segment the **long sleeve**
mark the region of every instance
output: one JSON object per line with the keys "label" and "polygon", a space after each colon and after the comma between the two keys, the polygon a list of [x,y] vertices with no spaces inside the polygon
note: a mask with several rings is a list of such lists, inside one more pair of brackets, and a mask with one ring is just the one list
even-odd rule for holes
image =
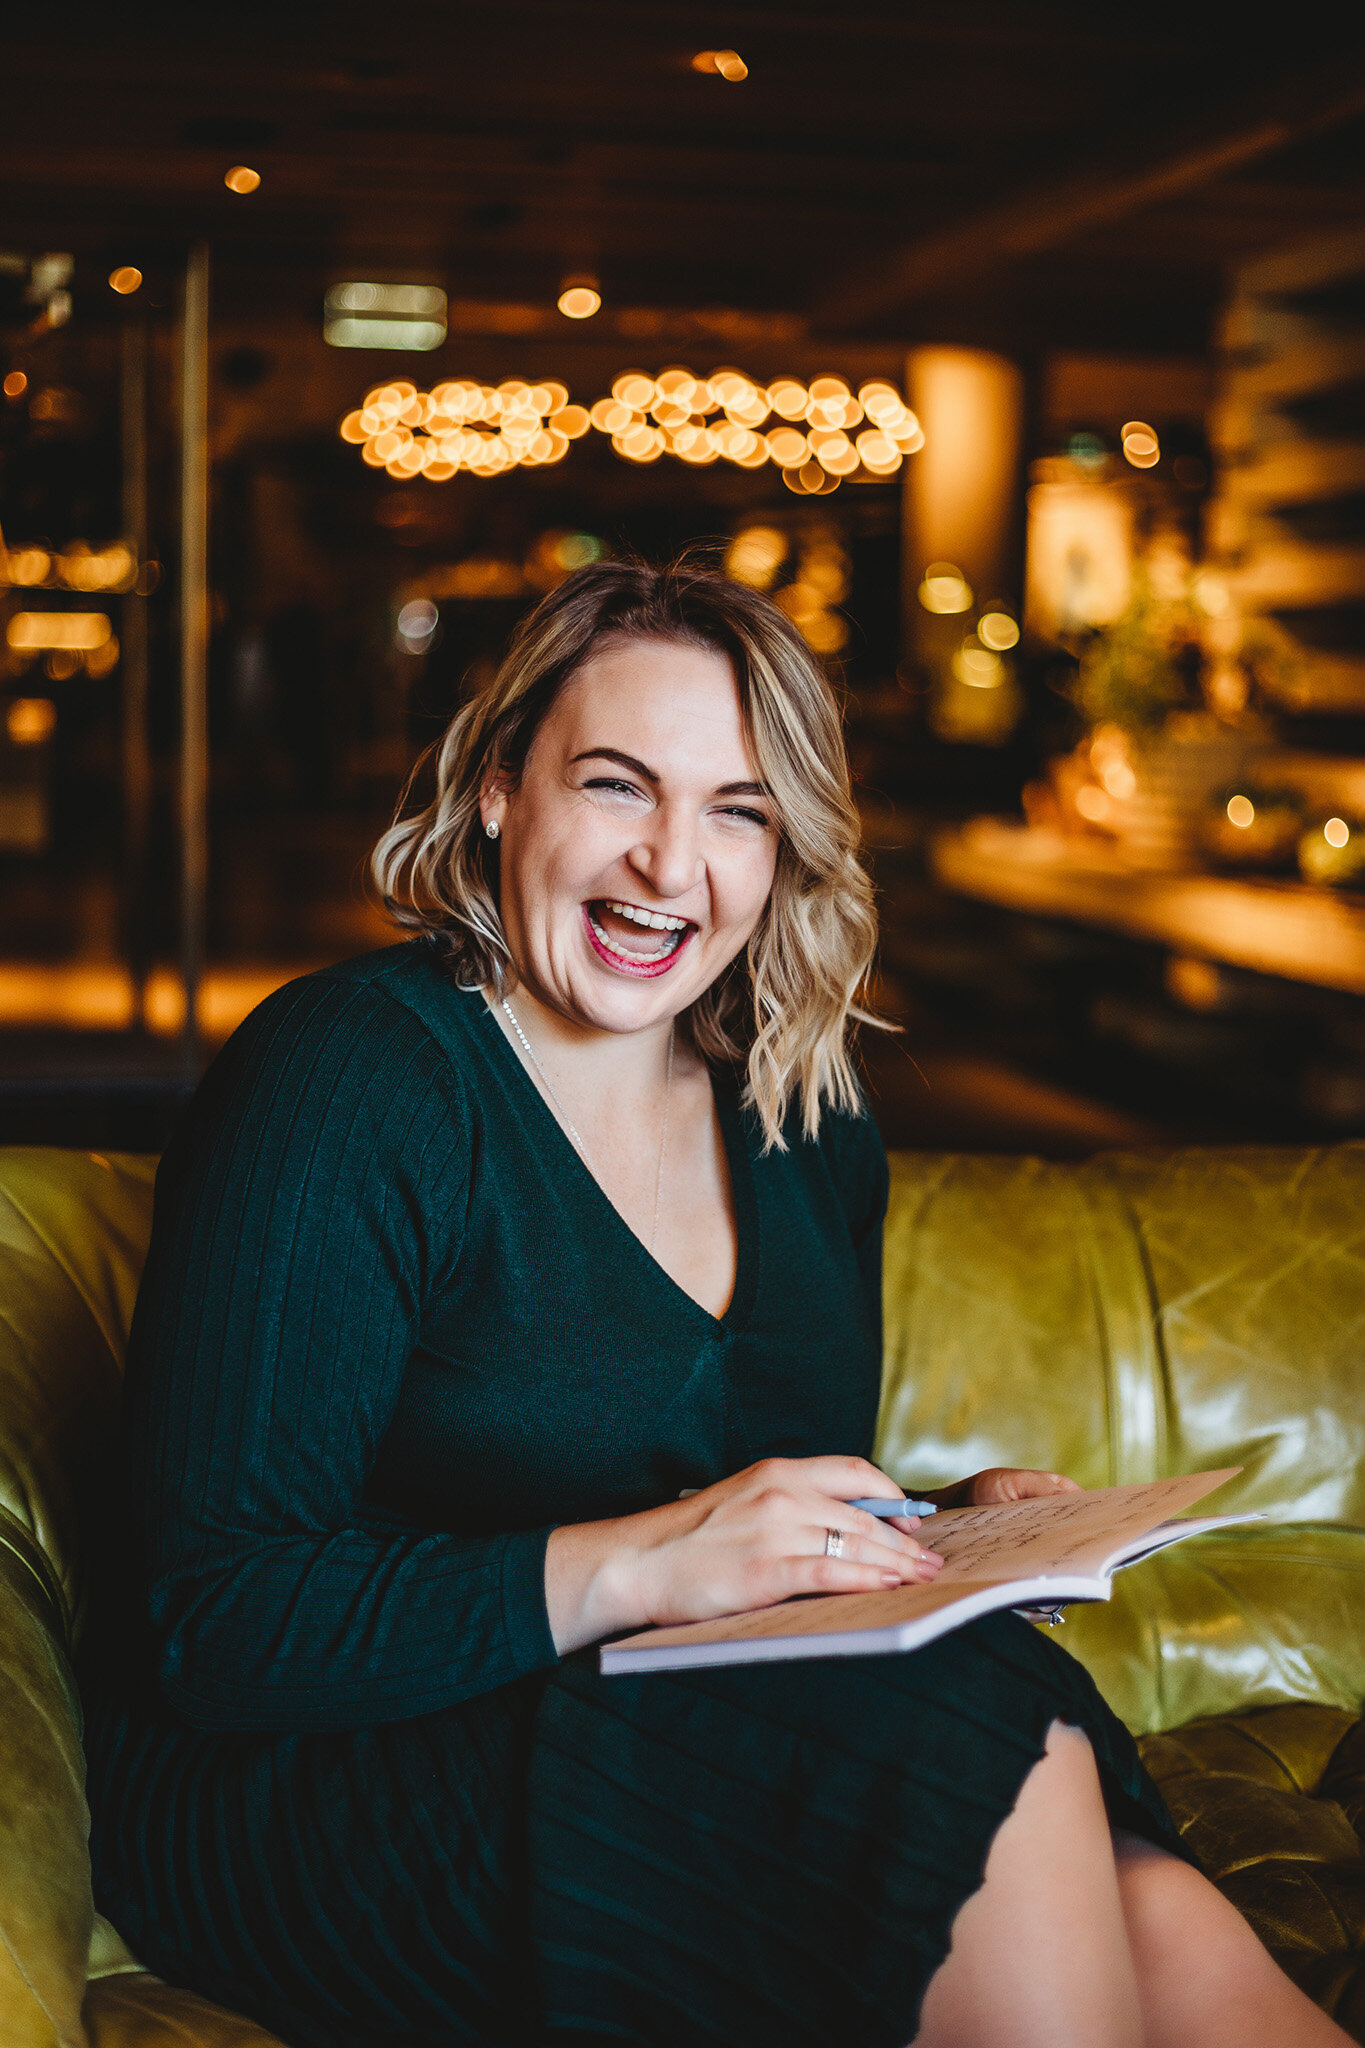
{"label": "long sleeve", "polygon": [[453,1066],[419,1017],[374,983],[324,973],[287,986],[254,1013],[216,1060],[158,1173],[153,1238],[130,1341],[132,1468],[159,1682],[167,1699],[191,1724],[210,1729],[329,1729],[400,1719],[436,1710],[554,1662],[542,1587],[547,1529],[486,1537],[376,1530],[361,1503],[430,1294],[457,1259],[471,1152],[468,1114]]}

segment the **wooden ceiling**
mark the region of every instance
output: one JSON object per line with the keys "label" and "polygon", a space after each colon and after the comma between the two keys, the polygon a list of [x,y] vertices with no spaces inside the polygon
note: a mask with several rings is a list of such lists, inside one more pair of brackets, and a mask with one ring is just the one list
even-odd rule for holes
{"label": "wooden ceiling", "polygon": [[[222,310],[243,319],[315,312],[324,283],[339,276],[421,277],[445,284],[468,331],[564,330],[552,304],[565,272],[597,272],[607,301],[599,331],[655,313],[660,334],[707,307],[778,333],[1175,352],[1202,347],[1226,265],[1322,228],[1365,219],[1365,16],[1311,4],[1291,11],[1036,0],[855,0],[855,5],[671,4],[666,0],[511,0],[479,6],[422,1],[367,9],[245,5],[164,15],[112,5],[8,16],[0,81],[0,247],[72,247],[83,264],[172,265],[188,238],[211,238]],[[750,66],[741,84],[691,69],[699,48],[735,47]],[[224,169],[244,160],[262,173],[261,190],[242,199],[223,188]]]}

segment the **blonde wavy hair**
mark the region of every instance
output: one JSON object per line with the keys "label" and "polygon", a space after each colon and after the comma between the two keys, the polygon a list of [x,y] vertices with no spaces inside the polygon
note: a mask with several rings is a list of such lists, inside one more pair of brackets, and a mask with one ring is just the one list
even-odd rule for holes
{"label": "blonde wavy hair", "polygon": [[[780,836],[774,886],[747,948],[690,1007],[688,1022],[693,1043],[705,1061],[746,1067],[745,1102],[759,1114],[767,1147],[785,1148],[781,1128],[793,1099],[799,1099],[804,1133],[816,1137],[823,1107],[856,1113],[861,1101],[849,1052],[850,1024],[879,1022],[861,1005],[878,937],[871,885],[858,857],[860,826],[851,790],[839,708],[828,679],[790,620],[768,599],[714,571],[683,562],[660,568],[610,561],[574,572],[521,622],[494,677],[474,692],[412,772],[394,818],[371,855],[371,870],[386,910],[400,926],[426,936],[459,986],[509,993],[516,979],[498,911],[497,850],[481,830],[480,794],[492,780],[516,784],[538,727],[559,690],[605,642],[642,638],[719,651],[734,669],[750,757],[774,804]],[[423,809],[404,817],[416,778],[434,758],[435,794]]]}

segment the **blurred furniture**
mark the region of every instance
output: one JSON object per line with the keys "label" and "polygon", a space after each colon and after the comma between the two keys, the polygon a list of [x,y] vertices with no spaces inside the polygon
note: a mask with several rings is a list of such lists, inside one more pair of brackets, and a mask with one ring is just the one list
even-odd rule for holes
{"label": "blurred furniture", "polygon": [[1347,897],[1299,882],[1141,869],[1098,838],[1088,842],[994,818],[980,818],[934,837],[931,866],[940,882],[956,892],[1009,909],[1101,929],[1255,972],[1365,996],[1365,897]]}
{"label": "blurred furniture", "polygon": [[[925,1484],[998,1462],[1068,1469],[1087,1484],[1121,1483],[1226,1462],[1245,1469],[1215,1504],[1266,1509],[1266,1523],[1191,1542],[1121,1580],[1111,1605],[1073,1613],[1063,1635],[1129,1722],[1207,1866],[1301,1982],[1364,2042],[1365,1728],[1358,1717],[1365,1688],[1365,1389],[1357,1354],[1365,1307],[1365,1146],[1112,1154],[1075,1166],[937,1153],[895,1158],[886,1265],[886,1368],[879,1455],[890,1472]],[[79,1723],[70,1660],[85,1617],[89,1508],[117,1421],[122,1353],[149,1229],[153,1160],[16,1148],[0,1154],[0,2035],[11,2048],[279,2048],[255,2026],[151,1977],[92,1910],[86,1854]]]}
{"label": "blurred furniture", "polygon": [[[1357,225],[1296,242],[1235,268],[1219,327],[1218,394],[1208,423],[1216,459],[1216,489],[1207,510],[1208,562],[1226,594],[1226,613],[1214,620],[1208,637],[1218,693],[1221,663],[1232,666],[1250,650],[1264,697],[1280,713],[1359,718],[1365,710],[1365,385],[1360,374],[1365,331],[1365,235]],[[1357,727],[1351,751],[1361,753]]]}

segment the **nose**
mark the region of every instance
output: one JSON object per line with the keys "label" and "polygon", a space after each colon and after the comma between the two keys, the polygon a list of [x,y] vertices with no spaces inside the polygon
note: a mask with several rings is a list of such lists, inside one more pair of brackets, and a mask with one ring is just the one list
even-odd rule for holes
{"label": "nose", "polygon": [[628,856],[631,867],[648,882],[653,893],[658,899],[678,899],[694,888],[705,874],[697,819],[684,808],[662,803],[651,813],[646,827]]}

